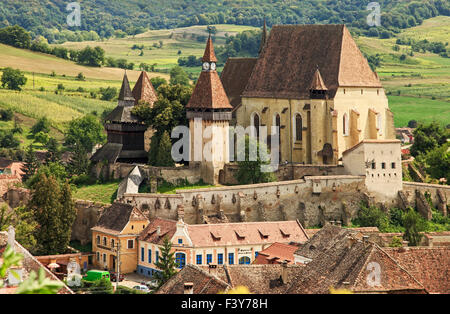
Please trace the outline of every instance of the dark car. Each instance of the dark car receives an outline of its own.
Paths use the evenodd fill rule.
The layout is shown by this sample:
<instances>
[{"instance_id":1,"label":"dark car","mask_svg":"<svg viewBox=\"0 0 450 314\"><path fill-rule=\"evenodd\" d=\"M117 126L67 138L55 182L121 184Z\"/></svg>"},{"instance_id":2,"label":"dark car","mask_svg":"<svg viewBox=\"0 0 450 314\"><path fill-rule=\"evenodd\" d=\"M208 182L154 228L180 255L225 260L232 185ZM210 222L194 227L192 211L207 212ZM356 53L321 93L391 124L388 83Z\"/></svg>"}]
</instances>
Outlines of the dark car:
<instances>
[{"instance_id":1,"label":"dark car","mask_svg":"<svg viewBox=\"0 0 450 314\"><path fill-rule=\"evenodd\" d=\"M117 275L116 272L110 272L110 280L114 282L116 282ZM124 276L121 272L119 278L119 282L123 281L124 280Z\"/></svg>"}]
</instances>

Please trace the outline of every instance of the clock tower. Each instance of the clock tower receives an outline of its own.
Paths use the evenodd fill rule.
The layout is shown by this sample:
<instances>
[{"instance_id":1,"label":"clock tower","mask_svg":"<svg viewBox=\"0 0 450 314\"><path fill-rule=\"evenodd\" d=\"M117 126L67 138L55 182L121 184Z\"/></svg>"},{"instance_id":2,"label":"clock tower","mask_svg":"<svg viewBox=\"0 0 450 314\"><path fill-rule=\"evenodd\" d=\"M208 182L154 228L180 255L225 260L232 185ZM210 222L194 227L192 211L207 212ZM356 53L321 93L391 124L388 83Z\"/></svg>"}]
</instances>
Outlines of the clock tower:
<instances>
[{"instance_id":1,"label":"clock tower","mask_svg":"<svg viewBox=\"0 0 450 314\"><path fill-rule=\"evenodd\" d=\"M202 59L202 71L198 79L192 95L186 107L186 113L189 121L190 143L190 166L199 165L201 169L201 175L204 182L210 184L219 184L219 171L223 169L224 165L229 162L229 122L231 118L232 107L216 70L217 59L215 54L211 36L209 36L204 55Z\"/></svg>"}]
</instances>

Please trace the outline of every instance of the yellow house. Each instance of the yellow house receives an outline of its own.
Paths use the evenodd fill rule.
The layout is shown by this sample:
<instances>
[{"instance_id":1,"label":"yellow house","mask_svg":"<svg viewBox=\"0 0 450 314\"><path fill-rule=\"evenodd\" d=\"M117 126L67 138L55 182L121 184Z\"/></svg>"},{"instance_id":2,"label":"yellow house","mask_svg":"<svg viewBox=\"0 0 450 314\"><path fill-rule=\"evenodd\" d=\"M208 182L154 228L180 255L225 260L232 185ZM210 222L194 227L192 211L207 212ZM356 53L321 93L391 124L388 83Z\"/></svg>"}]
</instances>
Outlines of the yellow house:
<instances>
[{"instance_id":1,"label":"yellow house","mask_svg":"<svg viewBox=\"0 0 450 314\"><path fill-rule=\"evenodd\" d=\"M343 152L365 139L396 139L392 113L389 109L388 100L377 74L371 69L345 25L278 25L273 27L267 40L257 60L250 58L228 59L221 77L226 93L230 97L237 125L242 127L255 126L259 137L259 127L267 127L267 134L271 134L271 127L275 126L279 128L280 162L289 162L311 164L337 164ZM270 139L260 138L268 143L270 148Z\"/></svg>"},{"instance_id":2,"label":"yellow house","mask_svg":"<svg viewBox=\"0 0 450 314\"><path fill-rule=\"evenodd\" d=\"M129 204L120 203L116 202L106 209L104 211L99 219L97 224L92 228L92 247L94 254L94 266L100 269L104 269L112 271L117 271L117 261L119 254L120 268L120 273L129 273L135 271L137 266L137 237L145 228L149 222L145 215L137 208Z\"/></svg>"}]
</instances>

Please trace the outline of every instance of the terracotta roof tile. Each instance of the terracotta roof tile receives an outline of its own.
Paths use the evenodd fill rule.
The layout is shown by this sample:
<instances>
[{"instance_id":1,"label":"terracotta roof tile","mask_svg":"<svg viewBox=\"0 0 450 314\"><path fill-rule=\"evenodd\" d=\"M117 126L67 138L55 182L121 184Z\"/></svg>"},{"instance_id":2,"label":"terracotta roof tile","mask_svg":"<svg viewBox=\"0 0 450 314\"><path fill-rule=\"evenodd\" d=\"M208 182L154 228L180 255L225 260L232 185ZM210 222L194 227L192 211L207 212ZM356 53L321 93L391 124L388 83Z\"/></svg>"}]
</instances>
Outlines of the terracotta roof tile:
<instances>
[{"instance_id":1,"label":"terracotta roof tile","mask_svg":"<svg viewBox=\"0 0 450 314\"><path fill-rule=\"evenodd\" d=\"M217 62L217 59L215 55L212 39L210 34L207 41L206 47L203 58L202 57L202 62Z\"/></svg>"},{"instance_id":2,"label":"terracotta roof tile","mask_svg":"<svg viewBox=\"0 0 450 314\"><path fill-rule=\"evenodd\" d=\"M186 107L188 109L192 109L196 108L203 109L231 109L233 108L230 103L219 77L216 71L202 71L199 77L191 97Z\"/></svg>"},{"instance_id":3,"label":"terracotta roof tile","mask_svg":"<svg viewBox=\"0 0 450 314\"><path fill-rule=\"evenodd\" d=\"M324 83L329 90L329 96L334 97L336 91L339 86L368 87L381 87L381 83L370 67L351 36L347 28L343 25L277 25L272 28L267 42L257 62L244 92L243 97L256 97L310 99L309 91L311 80L318 66L321 70L321 74Z\"/></svg>"},{"instance_id":4,"label":"terracotta roof tile","mask_svg":"<svg viewBox=\"0 0 450 314\"><path fill-rule=\"evenodd\" d=\"M287 261L291 265L294 261L294 251L298 250L298 246L281 243L276 242L271 245L265 249L259 252L257 257L254 262L254 264L268 264L265 260L270 261L274 260L278 263L283 261Z\"/></svg>"},{"instance_id":5,"label":"terracotta roof tile","mask_svg":"<svg viewBox=\"0 0 450 314\"><path fill-rule=\"evenodd\" d=\"M144 241L160 245L162 245L165 237L172 238L176 231L176 221L167 219L157 218L153 218L150 222L148 226L142 231L139 237L139 241ZM160 234L157 233L158 228L159 226Z\"/></svg>"},{"instance_id":6,"label":"terracotta roof tile","mask_svg":"<svg viewBox=\"0 0 450 314\"><path fill-rule=\"evenodd\" d=\"M135 100L135 104L136 106L140 100L144 101L150 104L151 106L157 99L157 94L146 72L142 71L137 82L136 83L132 91L132 94Z\"/></svg>"},{"instance_id":7,"label":"terracotta roof tile","mask_svg":"<svg viewBox=\"0 0 450 314\"><path fill-rule=\"evenodd\" d=\"M430 293L450 293L450 247L407 247L405 248L382 248L391 256L403 267L417 279L426 289Z\"/></svg>"},{"instance_id":8,"label":"terracotta roof tile","mask_svg":"<svg viewBox=\"0 0 450 314\"><path fill-rule=\"evenodd\" d=\"M187 225L188 232L194 246L197 247L208 247L239 244L247 244L270 243L279 242L283 243L296 242L305 242L308 238L304 230L298 221L273 221L269 222L228 223L220 224ZM220 240L214 239L212 233L221 235ZM290 234L289 236L282 235L281 228ZM267 236L266 238L261 234L260 229Z\"/></svg>"}]
</instances>

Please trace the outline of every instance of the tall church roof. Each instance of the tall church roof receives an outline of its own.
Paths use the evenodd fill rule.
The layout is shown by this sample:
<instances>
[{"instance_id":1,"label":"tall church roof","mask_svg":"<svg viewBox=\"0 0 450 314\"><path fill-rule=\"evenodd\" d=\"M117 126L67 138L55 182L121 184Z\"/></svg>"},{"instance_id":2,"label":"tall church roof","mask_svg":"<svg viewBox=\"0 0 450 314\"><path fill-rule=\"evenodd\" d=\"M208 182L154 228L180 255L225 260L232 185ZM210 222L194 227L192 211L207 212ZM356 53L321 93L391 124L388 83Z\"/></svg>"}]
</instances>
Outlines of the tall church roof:
<instances>
[{"instance_id":1,"label":"tall church roof","mask_svg":"<svg viewBox=\"0 0 450 314\"><path fill-rule=\"evenodd\" d=\"M230 103L221 81L216 71L214 69L201 72L191 97L186 107L188 109L231 109L233 108ZM217 60L215 56L214 49L211 37L209 37L207 43L204 55L202 61L207 62L216 62Z\"/></svg>"},{"instance_id":2,"label":"tall church roof","mask_svg":"<svg viewBox=\"0 0 450 314\"><path fill-rule=\"evenodd\" d=\"M257 97L309 99L309 90L311 86L311 81L317 68L321 69L320 73L324 83L328 88L330 97L334 97L337 88L341 86L356 87L381 87L381 83L360 51L347 28L343 25L279 25L273 27L266 44L257 62L244 92L243 97Z\"/></svg>"},{"instance_id":3,"label":"tall church roof","mask_svg":"<svg viewBox=\"0 0 450 314\"><path fill-rule=\"evenodd\" d=\"M241 96L246 86L251 75L257 60L257 58L228 58L220 76L223 86L231 104L235 108L241 104Z\"/></svg>"},{"instance_id":4,"label":"tall church roof","mask_svg":"<svg viewBox=\"0 0 450 314\"><path fill-rule=\"evenodd\" d=\"M316 72L314 74L312 82L310 88L310 90L327 90L327 88L324 82L320 73L319 69L317 68Z\"/></svg>"},{"instance_id":5,"label":"tall church roof","mask_svg":"<svg viewBox=\"0 0 450 314\"><path fill-rule=\"evenodd\" d=\"M151 106L157 99L157 94L148 76L145 71L142 71L137 82L136 83L132 91L132 94L135 100L135 105L137 105L138 101L142 100L150 104Z\"/></svg>"},{"instance_id":6,"label":"tall church roof","mask_svg":"<svg viewBox=\"0 0 450 314\"><path fill-rule=\"evenodd\" d=\"M202 62L217 62L217 59L215 55L212 39L210 34L207 41L207 43L203 58L202 57Z\"/></svg>"},{"instance_id":7,"label":"tall church roof","mask_svg":"<svg viewBox=\"0 0 450 314\"><path fill-rule=\"evenodd\" d=\"M260 44L259 53L260 55L264 47L267 40L267 31L266 22L266 18L264 18L264 22L263 27L261 40Z\"/></svg>"}]
</instances>

